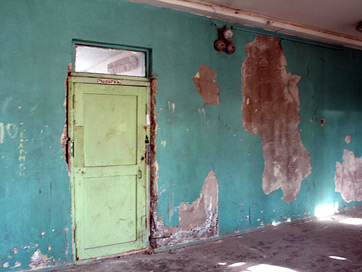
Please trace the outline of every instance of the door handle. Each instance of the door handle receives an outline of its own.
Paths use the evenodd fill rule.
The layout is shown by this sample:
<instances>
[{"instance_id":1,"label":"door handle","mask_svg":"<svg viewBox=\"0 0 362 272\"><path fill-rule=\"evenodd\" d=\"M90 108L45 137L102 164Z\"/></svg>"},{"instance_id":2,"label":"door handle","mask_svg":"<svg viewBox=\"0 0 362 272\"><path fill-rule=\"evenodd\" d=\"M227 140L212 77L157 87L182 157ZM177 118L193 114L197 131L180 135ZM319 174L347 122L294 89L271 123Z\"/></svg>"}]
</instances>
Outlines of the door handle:
<instances>
[{"instance_id":1,"label":"door handle","mask_svg":"<svg viewBox=\"0 0 362 272\"><path fill-rule=\"evenodd\" d=\"M139 168L138 173L138 179L142 179L142 172Z\"/></svg>"}]
</instances>

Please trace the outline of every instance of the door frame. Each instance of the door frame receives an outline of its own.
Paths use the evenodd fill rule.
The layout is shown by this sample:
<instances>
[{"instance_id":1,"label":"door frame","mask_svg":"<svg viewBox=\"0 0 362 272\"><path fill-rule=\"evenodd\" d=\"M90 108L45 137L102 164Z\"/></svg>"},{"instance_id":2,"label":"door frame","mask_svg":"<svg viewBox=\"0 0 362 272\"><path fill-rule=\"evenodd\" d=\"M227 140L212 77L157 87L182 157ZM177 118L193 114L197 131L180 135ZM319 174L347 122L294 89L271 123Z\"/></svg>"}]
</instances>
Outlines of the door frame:
<instances>
[{"instance_id":1,"label":"door frame","mask_svg":"<svg viewBox=\"0 0 362 272\"><path fill-rule=\"evenodd\" d=\"M146 87L146 107L145 111L146 119L146 135L150 142L151 134L151 119L150 115L151 109L151 84L148 78L128 76L120 76L100 74L80 73L76 73L72 72L67 79L67 123L68 141L67 145L68 151L68 165L71 187L71 206L72 228L72 238L73 260L74 262L79 261L76 242L76 232L77 228L76 224L75 187L74 175L72 173L72 165L74 157L74 146L73 142L74 136L74 101L75 83L84 83L106 85L131 86ZM139 250L133 250L127 252L134 253L147 250L149 246L150 226L150 162L150 158L151 154L148 150L146 142L145 155L145 166L146 200L146 217L144 222L146 230L146 248ZM121 252L116 254L105 256L105 257L121 255L126 252Z\"/></svg>"}]
</instances>

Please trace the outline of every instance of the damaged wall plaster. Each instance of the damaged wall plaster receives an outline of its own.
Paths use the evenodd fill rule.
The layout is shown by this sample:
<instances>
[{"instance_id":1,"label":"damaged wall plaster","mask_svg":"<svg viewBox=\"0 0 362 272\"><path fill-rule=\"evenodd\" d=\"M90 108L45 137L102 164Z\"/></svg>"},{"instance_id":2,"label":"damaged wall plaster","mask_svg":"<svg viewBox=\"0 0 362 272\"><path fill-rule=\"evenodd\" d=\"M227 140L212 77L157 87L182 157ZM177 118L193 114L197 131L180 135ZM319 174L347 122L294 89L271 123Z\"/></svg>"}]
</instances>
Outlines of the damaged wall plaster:
<instances>
[{"instance_id":1,"label":"damaged wall plaster","mask_svg":"<svg viewBox=\"0 0 362 272\"><path fill-rule=\"evenodd\" d=\"M203 64L202 64L199 69L197 73L193 78L194 83L196 88L198 92L202 97L205 105L218 105L219 103L219 86L215 80L217 73L214 71L209 67Z\"/></svg>"},{"instance_id":2,"label":"damaged wall plaster","mask_svg":"<svg viewBox=\"0 0 362 272\"><path fill-rule=\"evenodd\" d=\"M68 103L68 94L69 88L68 81L70 77L72 69L72 65L70 62L68 65L68 71L66 79L64 83L65 89L65 99L63 105L65 108L65 121L62 134L60 140L62 148L64 154L64 158L67 164L68 175L70 176L70 168L71 170L70 164L70 160L69 155L70 157L69 150L69 142L70 138L68 134L68 116L69 112Z\"/></svg>"},{"instance_id":3,"label":"damaged wall plaster","mask_svg":"<svg viewBox=\"0 0 362 272\"><path fill-rule=\"evenodd\" d=\"M158 189L157 185L158 177L158 164L156 160L156 150L157 144L156 146L157 126L157 116L155 112L156 104L156 97L158 89L158 82L156 78L151 78L151 85L150 114L151 118L150 137L150 152L149 156L150 168L150 236L152 237L158 228L158 218L157 214L158 196ZM155 239L150 239L150 248L156 248L157 244Z\"/></svg>"},{"instance_id":4,"label":"damaged wall plaster","mask_svg":"<svg viewBox=\"0 0 362 272\"><path fill-rule=\"evenodd\" d=\"M355 153L349 150L344 149L343 158L343 165L339 162L336 163L336 170L334 179L335 181L335 191L340 192L343 199L348 203L352 201L362 201L362 158L355 157Z\"/></svg>"},{"instance_id":5,"label":"damaged wall plaster","mask_svg":"<svg viewBox=\"0 0 362 272\"><path fill-rule=\"evenodd\" d=\"M213 236L218 235L218 181L213 170L211 170L208 174L206 178L199 197L191 205L184 202L180 204L179 211L179 226L177 227L173 226L169 227L164 224L162 218L158 217L155 227L155 231L153 234L153 238L156 242L157 247L161 246L172 245L183 242L184 243L197 238L207 238Z\"/></svg>"},{"instance_id":6,"label":"damaged wall plaster","mask_svg":"<svg viewBox=\"0 0 362 272\"><path fill-rule=\"evenodd\" d=\"M352 136L353 135L346 135L345 140L346 143L349 144L350 144Z\"/></svg>"},{"instance_id":7,"label":"damaged wall plaster","mask_svg":"<svg viewBox=\"0 0 362 272\"><path fill-rule=\"evenodd\" d=\"M163 219L157 215L158 195L158 188L157 184L158 178L158 166L156 158L157 115L155 114L156 102L156 97L158 86L157 78L151 78L151 110L150 114L152 117L151 121L150 162L150 230L151 234L150 239L150 248L156 248L162 246L171 245L183 242L197 238L205 238L218 235L218 181L213 170L209 172L206 178L200 194L200 198L196 200L190 205L183 202L179 208L179 227L169 227L165 225Z\"/></svg>"},{"instance_id":8,"label":"damaged wall plaster","mask_svg":"<svg viewBox=\"0 0 362 272\"><path fill-rule=\"evenodd\" d=\"M47 255L43 255L40 250L41 249L37 249L34 253L30 258L30 262L29 266L34 269L37 268L41 268L46 267L47 264L53 262L54 262L54 258L52 257L47 258L49 257Z\"/></svg>"},{"instance_id":9,"label":"damaged wall plaster","mask_svg":"<svg viewBox=\"0 0 362 272\"><path fill-rule=\"evenodd\" d=\"M243 95L242 114L243 127L252 134L260 134L262 141L263 153L265 164L262 180L264 193L268 194L280 188L283 190L283 200L289 203L297 198L302 180L311 174L310 154L302 144L298 130L298 126L300 122L299 115L300 100L297 84L301 77L286 72L287 62L279 40L273 37L257 36L254 41L245 46L247 57L242 66L242 91Z\"/></svg>"}]
</instances>

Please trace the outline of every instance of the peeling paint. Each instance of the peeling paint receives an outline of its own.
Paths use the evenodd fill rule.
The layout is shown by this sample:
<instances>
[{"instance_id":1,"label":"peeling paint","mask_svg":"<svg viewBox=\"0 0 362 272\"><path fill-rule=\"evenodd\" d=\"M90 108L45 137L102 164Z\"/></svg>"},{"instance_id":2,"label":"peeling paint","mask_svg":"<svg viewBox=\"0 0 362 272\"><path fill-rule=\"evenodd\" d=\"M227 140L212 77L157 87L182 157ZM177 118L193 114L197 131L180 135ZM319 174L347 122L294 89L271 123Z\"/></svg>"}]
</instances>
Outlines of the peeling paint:
<instances>
[{"instance_id":1,"label":"peeling paint","mask_svg":"<svg viewBox=\"0 0 362 272\"><path fill-rule=\"evenodd\" d=\"M346 143L349 144L350 144L352 136L353 135L346 135L345 140Z\"/></svg>"},{"instance_id":2,"label":"peeling paint","mask_svg":"<svg viewBox=\"0 0 362 272\"><path fill-rule=\"evenodd\" d=\"M346 149L344 149L343 158L343 165L339 162L336 163L336 170L334 179L335 181L335 191L340 192L343 199L348 203L352 201L362 201L362 158L355 157L354 152Z\"/></svg>"},{"instance_id":3,"label":"peeling paint","mask_svg":"<svg viewBox=\"0 0 362 272\"><path fill-rule=\"evenodd\" d=\"M213 170L211 170L206 178L200 194L200 198L196 200L190 205L184 202L181 203L179 209L179 227L186 230L190 230L195 227L202 225L209 220L211 224L212 220L215 226L217 218L216 217L216 213L218 205L218 181Z\"/></svg>"},{"instance_id":4,"label":"peeling paint","mask_svg":"<svg viewBox=\"0 0 362 272\"><path fill-rule=\"evenodd\" d=\"M287 62L279 40L273 37L257 36L253 42L247 44L245 48L247 55L242 67L242 91L243 95L242 116L243 126L250 134L260 134L262 141L263 153L265 164L262 180L264 193L268 194L275 190L281 188L284 195L282 199L289 203L297 198L302 180L311 174L310 154L302 144L298 130L298 126L300 122L299 115L300 100L297 84L301 77L286 72Z\"/></svg>"},{"instance_id":5,"label":"peeling paint","mask_svg":"<svg viewBox=\"0 0 362 272\"><path fill-rule=\"evenodd\" d=\"M60 141L64 155L64 158L67 164L68 175L70 176L70 168L69 147L69 142L70 138L68 134L68 111L69 113L68 104L68 80L71 74L72 69L72 65L70 62L68 65L68 73L66 79L64 83L65 89L65 99L63 105L65 108L65 120L62 134L61 135ZM41 130L41 133L43 133L43 130ZM44 126L47 127L47 126L48 125Z\"/></svg>"},{"instance_id":6,"label":"peeling paint","mask_svg":"<svg viewBox=\"0 0 362 272\"><path fill-rule=\"evenodd\" d=\"M151 85L150 114L151 118L150 137L150 152L149 156L150 156L149 160L150 164L150 234L151 238L158 229L158 218L157 214L158 196L158 188L157 184L158 178L158 164L155 158L156 156L156 139L158 126L157 125L157 115L155 114L156 104L156 98L158 87L158 82L156 78L151 78ZM150 238L150 246L151 250L157 247L156 240ZM162 108L159 109L162 110Z\"/></svg>"},{"instance_id":7,"label":"peeling paint","mask_svg":"<svg viewBox=\"0 0 362 272\"><path fill-rule=\"evenodd\" d=\"M47 255L43 255L40 250L41 249L37 249L34 253L30 258L30 262L29 266L33 268L40 268L44 267L49 263L54 262L54 258L52 257L48 257Z\"/></svg>"},{"instance_id":8,"label":"peeling paint","mask_svg":"<svg viewBox=\"0 0 362 272\"><path fill-rule=\"evenodd\" d=\"M189 204L182 202L179 207L179 226L171 226L169 227L164 224L163 219L158 217L156 224L156 230L153 234L155 239L157 239L157 246L174 245L182 242L184 243L195 239L206 238L218 235L218 181L213 170L208 173L200 194L200 197L191 204Z\"/></svg>"},{"instance_id":9,"label":"peeling paint","mask_svg":"<svg viewBox=\"0 0 362 272\"><path fill-rule=\"evenodd\" d=\"M218 105L219 103L219 85L217 84L215 80L217 73L214 71L209 67L204 64L200 66L199 70L195 76L193 78L194 83L196 88L198 92L202 97L204 102L204 104L213 105Z\"/></svg>"}]
</instances>

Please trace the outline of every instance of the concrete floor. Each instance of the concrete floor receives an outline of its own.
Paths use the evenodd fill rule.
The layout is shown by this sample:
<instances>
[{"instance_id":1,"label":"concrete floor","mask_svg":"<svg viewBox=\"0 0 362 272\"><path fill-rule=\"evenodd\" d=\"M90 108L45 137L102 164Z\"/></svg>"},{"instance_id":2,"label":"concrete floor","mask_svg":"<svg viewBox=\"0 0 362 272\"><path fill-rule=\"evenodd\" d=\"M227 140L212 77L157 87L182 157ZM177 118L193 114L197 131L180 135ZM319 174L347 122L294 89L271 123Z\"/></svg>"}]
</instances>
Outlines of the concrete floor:
<instances>
[{"instance_id":1,"label":"concrete floor","mask_svg":"<svg viewBox=\"0 0 362 272\"><path fill-rule=\"evenodd\" d=\"M278 226L272 229L256 232L203 244L151 255L137 254L96 262L91 264L77 265L73 268L64 271L74 272L97 271L107 272L126 271L145 271L149 272L168 271L216 271L275 272L314 271L318 272L335 271L362 271L362 210L356 210L350 212L310 221Z\"/></svg>"}]
</instances>

